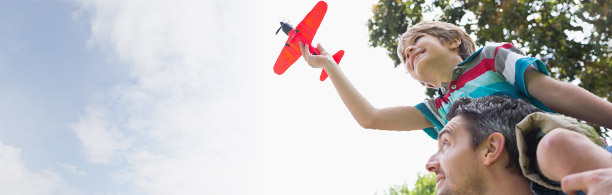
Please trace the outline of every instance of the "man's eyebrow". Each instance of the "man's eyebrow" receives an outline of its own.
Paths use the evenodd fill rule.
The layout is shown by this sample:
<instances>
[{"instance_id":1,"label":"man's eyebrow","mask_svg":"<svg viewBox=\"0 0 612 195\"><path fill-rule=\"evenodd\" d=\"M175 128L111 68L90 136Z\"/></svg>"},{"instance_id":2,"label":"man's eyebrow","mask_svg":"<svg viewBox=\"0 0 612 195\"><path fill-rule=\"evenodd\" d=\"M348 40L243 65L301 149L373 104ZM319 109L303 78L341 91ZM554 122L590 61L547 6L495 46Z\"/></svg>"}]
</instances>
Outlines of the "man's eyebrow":
<instances>
[{"instance_id":1,"label":"man's eyebrow","mask_svg":"<svg viewBox=\"0 0 612 195\"><path fill-rule=\"evenodd\" d=\"M446 128L445 128L443 129L442 129L438 135L438 139L442 137L442 135L447 134L452 135L452 131L450 129Z\"/></svg>"}]
</instances>

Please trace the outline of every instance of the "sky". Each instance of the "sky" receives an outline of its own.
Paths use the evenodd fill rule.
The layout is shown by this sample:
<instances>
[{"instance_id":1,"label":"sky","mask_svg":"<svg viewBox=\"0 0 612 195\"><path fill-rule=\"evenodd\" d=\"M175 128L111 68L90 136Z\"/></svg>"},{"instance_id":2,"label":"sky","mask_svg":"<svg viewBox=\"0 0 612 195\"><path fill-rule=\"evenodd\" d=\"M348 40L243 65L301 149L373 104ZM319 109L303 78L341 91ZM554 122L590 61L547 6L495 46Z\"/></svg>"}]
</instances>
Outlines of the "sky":
<instances>
[{"instance_id":1,"label":"sky","mask_svg":"<svg viewBox=\"0 0 612 195\"><path fill-rule=\"evenodd\" d=\"M313 69L301 58L283 75L274 74L272 67L287 38L284 34L274 35L282 20L296 25L318 1L278 0L253 1L191 0L0 0L0 165L0 194L101 194L267 194L380 194L391 186L407 183L412 187L419 172L425 173L425 162L436 149L436 142L420 131L404 132L369 130L360 127L344 106L330 81L319 82L320 69ZM415 105L424 99L424 89L399 68L394 68L384 49L368 47L367 19L371 17L374 0L328 0L328 11L312 43L321 43L329 51L346 50L340 66L359 91L376 107Z\"/></svg>"}]
</instances>

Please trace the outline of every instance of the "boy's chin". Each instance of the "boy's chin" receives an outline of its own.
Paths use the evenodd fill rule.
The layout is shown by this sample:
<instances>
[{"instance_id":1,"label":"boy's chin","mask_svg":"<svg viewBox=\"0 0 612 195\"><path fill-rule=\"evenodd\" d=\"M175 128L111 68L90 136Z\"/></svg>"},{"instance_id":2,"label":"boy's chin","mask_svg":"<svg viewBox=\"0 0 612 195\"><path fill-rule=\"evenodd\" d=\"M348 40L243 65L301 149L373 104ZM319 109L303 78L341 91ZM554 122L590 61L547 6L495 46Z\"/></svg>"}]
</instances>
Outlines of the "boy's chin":
<instances>
[{"instance_id":1,"label":"boy's chin","mask_svg":"<svg viewBox=\"0 0 612 195\"><path fill-rule=\"evenodd\" d=\"M425 87L431 89L437 89L437 87L432 84L427 83L426 85L425 83Z\"/></svg>"}]
</instances>

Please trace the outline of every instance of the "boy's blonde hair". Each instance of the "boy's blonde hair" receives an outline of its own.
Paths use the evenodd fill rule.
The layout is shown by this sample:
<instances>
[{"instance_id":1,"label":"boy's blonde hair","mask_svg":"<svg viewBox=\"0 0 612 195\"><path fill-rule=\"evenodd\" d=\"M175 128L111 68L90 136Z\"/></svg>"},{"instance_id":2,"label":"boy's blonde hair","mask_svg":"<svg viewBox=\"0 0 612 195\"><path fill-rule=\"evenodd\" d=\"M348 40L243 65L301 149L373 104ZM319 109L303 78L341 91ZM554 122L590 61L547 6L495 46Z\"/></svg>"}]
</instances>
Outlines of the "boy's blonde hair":
<instances>
[{"instance_id":1,"label":"boy's blonde hair","mask_svg":"<svg viewBox=\"0 0 612 195\"><path fill-rule=\"evenodd\" d=\"M406 61L404 53L406 48L407 41L413 36L420 33L431 35L435 37L439 38L442 43L445 43L449 41L460 39L461 42L458 53L463 60L467 59L471 54L475 52L475 45L473 41L469 35L461 28L453 24L448 23L444 22L434 21L421 21L415 25L408 28L406 32L402 34L398 43L397 53L403 65Z\"/></svg>"}]
</instances>

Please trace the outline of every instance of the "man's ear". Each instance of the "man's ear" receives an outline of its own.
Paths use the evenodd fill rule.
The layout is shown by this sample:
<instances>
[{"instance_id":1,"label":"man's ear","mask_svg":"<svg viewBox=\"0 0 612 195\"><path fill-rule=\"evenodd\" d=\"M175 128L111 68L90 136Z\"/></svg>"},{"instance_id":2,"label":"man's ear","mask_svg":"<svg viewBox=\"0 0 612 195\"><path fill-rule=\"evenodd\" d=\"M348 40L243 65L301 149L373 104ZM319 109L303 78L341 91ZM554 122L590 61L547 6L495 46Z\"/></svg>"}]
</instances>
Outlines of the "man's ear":
<instances>
[{"instance_id":1,"label":"man's ear","mask_svg":"<svg viewBox=\"0 0 612 195\"><path fill-rule=\"evenodd\" d=\"M483 147L484 151L483 155L483 163L487 166L492 165L495 161L499 160L503 153L505 146L505 139L504 137L501 133L497 132L493 132L485 141Z\"/></svg>"}]
</instances>

